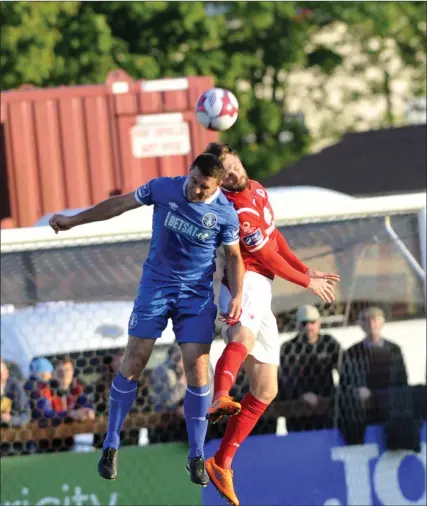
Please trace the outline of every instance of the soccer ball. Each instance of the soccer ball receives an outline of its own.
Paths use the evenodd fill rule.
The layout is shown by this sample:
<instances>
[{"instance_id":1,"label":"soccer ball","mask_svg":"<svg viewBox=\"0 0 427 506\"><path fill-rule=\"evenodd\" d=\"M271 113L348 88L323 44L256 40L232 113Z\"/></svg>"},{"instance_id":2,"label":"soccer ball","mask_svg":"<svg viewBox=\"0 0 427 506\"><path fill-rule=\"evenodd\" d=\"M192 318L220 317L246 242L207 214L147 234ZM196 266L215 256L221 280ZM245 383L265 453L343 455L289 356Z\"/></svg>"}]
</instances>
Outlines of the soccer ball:
<instances>
[{"instance_id":1,"label":"soccer ball","mask_svg":"<svg viewBox=\"0 0 427 506\"><path fill-rule=\"evenodd\" d=\"M236 122L238 115L239 104L233 93L225 89L219 88L212 88L201 95L197 101L195 112L198 122L207 129L218 131L223 131L227 130Z\"/></svg>"}]
</instances>

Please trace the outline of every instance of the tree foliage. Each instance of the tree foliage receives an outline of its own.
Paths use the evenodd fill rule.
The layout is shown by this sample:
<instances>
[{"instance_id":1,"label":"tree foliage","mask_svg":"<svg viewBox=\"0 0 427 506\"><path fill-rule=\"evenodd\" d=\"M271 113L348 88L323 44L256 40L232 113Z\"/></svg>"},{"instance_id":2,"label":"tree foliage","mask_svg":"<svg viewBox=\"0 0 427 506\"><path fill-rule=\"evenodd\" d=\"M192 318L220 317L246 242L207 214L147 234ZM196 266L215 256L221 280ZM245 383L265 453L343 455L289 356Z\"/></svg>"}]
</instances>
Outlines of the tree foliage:
<instances>
[{"instance_id":1,"label":"tree foliage","mask_svg":"<svg viewBox=\"0 0 427 506\"><path fill-rule=\"evenodd\" d=\"M217 85L229 88L237 95L241 108L239 122L222 136L239 150L252 176L264 175L277 171L293 162L309 150L311 138L302 117L291 114L289 106L289 76L296 70L319 68L325 82L347 63L345 45L358 43L364 56L363 61L350 71L364 76L364 71L370 64L380 68L383 76L380 82L368 82L369 93L377 95L387 101L387 115L383 123L393 124L394 118L392 103L393 80L399 71L390 65L390 43L400 57L401 67L414 69L413 95L425 94L425 6L423 2L221 2L155 2L1 2L1 45L0 52L2 89L11 89L26 83L42 86L85 84L104 82L108 72L120 66L135 79L190 75L213 75ZM342 38L333 45L315 43L318 32L338 25L346 26ZM353 95L349 100L361 98Z\"/></svg>"}]
</instances>

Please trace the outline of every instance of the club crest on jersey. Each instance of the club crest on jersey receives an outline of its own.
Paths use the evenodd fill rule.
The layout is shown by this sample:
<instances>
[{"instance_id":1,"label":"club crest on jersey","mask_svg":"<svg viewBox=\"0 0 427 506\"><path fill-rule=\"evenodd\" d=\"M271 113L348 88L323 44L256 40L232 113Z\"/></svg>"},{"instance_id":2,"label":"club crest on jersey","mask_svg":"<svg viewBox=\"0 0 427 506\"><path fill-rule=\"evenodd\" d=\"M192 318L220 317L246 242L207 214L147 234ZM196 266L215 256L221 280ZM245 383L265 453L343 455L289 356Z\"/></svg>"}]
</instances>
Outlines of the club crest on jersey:
<instances>
[{"instance_id":1,"label":"club crest on jersey","mask_svg":"<svg viewBox=\"0 0 427 506\"><path fill-rule=\"evenodd\" d=\"M247 222L243 222L242 225L243 233L248 234L256 230L256 227L252 227L250 223L246 221Z\"/></svg>"},{"instance_id":2,"label":"club crest on jersey","mask_svg":"<svg viewBox=\"0 0 427 506\"><path fill-rule=\"evenodd\" d=\"M203 216L202 221L203 226L207 228L213 228L216 226L217 222L217 218L215 214L211 213L208 213Z\"/></svg>"},{"instance_id":3,"label":"club crest on jersey","mask_svg":"<svg viewBox=\"0 0 427 506\"><path fill-rule=\"evenodd\" d=\"M132 312L130 316L128 327L130 329L131 329L135 328L138 322L138 318L136 313L134 312Z\"/></svg>"},{"instance_id":4,"label":"club crest on jersey","mask_svg":"<svg viewBox=\"0 0 427 506\"><path fill-rule=\"evenodd\" d=\"M242 239L246 246L250 248L255 247L259 245L263 242L264 238L263 234L260 228L258 228L253 232L247 235L243 236L243 238Z\"/></svg>"},{"instance_id":5,"label":"club crest on jersey","mask_svg":"<svg viewBox=\"0 0 427 506\"><path fill-rule=\"evenodd\" d=\"M256 189L256 193L260 195L260 196L264 198L265 197L265 193L264 190L258 189Z\"/></svg>"}]
</instances>

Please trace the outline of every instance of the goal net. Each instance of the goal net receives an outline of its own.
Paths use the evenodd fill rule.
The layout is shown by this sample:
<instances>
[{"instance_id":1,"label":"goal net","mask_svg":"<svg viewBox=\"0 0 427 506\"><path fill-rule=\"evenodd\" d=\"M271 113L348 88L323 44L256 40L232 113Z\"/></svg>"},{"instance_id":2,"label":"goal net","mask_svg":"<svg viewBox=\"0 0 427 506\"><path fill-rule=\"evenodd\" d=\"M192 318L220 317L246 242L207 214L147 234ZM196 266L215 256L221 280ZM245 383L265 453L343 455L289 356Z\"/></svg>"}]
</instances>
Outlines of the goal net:
<instances>
[{"instance_id":1,"label":"goal net","mask_svg":"<svg viewBox=\"0 0 427 506\"><path fill-rule=\"evenodd\" d=\"M387 386L395 387L393 411L420 417L423 407L419 397L405 388L405 381L415 389L426 382L425 325L425 292L418 208L395 212L392 208L380 211L351 213L308 219L277 219L277 226L298 256L315 269L339 273L342 281L336 288L336 301L332 304L319 303L308 291L279 279L273 284L273 311L276 316L282 345L278 396L255 429L253 434L268 434L338 427L350 443L360 442L360 432L366 423L388 420ZM101 447L105 432L110 384L119 364L127 339L127 324L141 273L141 266L148 254L150 234L136 230L131 233L118 231L107 236L76 237L66 233L51 238L45 231L32 231L31 237L3 241L1 269L1 338L2 354L10 373L22 382L30 399L31 410L21 430L3 431L1 447L2 456L36 452L68 451L72 449ZM156 345L153 355L141 379L138 397L122 433L122 446L187 440L181 409L185 389L172 331L170 326ZM401 349L405 372L397 362L389 363L387 357L377 363L378 388L363 407L358 388L367 386L366 371L360 364L365 356L354 355L352 366L343 374L348 349L365 338L361 325L361 311L374 307L382 311L386 322L382 335ZM75 425L71 417L47 416L40 407L41 388L47 388L50 396L77 409L88 405L96 417ZM305 336L304 323L296 320L297 309L306 304L315 306L321 317L321 341L309 342ZM53 378L43 385L32 375L31 362L40 357L47 358L55 370ZM232 393L240 400L249 389L247 378L242 369ZM211 373L224 346L218 323L217 336L212 348ZM158 370L173 362L172 381L163 387L158 381ZM72 381L68 389L58 380L58 372L71 369ZM223 253L219 250L215 287L217 293L224 264ZM209 429L208 438L220 437L225 429L222 423ZM306 393L314 394L317 400L313 405Z\"/></svg>"}]
</instances>

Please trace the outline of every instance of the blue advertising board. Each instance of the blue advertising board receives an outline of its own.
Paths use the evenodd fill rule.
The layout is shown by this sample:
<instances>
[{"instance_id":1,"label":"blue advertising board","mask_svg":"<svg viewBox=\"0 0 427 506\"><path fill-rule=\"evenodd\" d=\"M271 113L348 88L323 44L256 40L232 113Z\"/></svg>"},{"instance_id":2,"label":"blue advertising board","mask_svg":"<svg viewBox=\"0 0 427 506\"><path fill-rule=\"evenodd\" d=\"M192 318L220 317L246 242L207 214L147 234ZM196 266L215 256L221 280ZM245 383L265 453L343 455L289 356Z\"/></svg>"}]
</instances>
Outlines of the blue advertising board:
<instances>
[{"instance_id":1,"label":"blue advertising board","mask_svg":"<svg viewBox=\"0 0 427 506\"><path fill-rule=\"evenodd\" d=\"M250 437L239 449L234 460L234 477L235 489L242 506L259 505L320 506L401 505L426 505L426 423L422 428L422 451L418 454L408 451L386 451L384 447L383 429L379 427L368 427L364 445L347 446L338 431L330 430L288 434L284 436L267 435ZM217 493L213 486L209 485L202 493L204 505L225 505L226 503ZM210 441L206 448L206 457L212 456L218 447L219 441Z\"/></svg>"}]
</instances>

